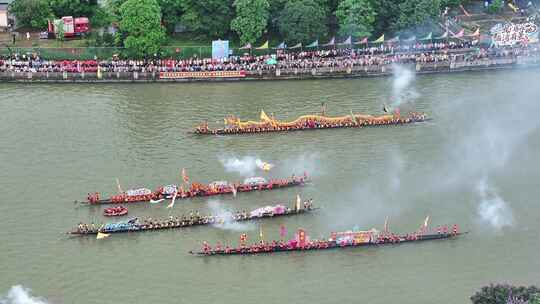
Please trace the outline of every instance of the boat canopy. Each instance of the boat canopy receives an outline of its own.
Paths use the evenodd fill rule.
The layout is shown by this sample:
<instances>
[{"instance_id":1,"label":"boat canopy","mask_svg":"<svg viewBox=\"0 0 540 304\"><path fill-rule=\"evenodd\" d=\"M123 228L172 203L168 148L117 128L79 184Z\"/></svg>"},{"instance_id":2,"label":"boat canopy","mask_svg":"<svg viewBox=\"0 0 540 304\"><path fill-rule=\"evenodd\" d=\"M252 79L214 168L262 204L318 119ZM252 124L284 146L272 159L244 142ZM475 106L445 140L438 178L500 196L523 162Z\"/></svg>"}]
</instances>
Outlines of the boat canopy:
<instances>
[{"instance_id":1,"label":"boat canopy","mask_svg":"<svg viewBox=\"0 0 540 304\"><path fill-rule=\"evenodd\" d=\"M149 189L145 188L141 188L137 189L131 189L126 191L126 195L129 196L146 195L150 194L153 192Z\"/></svg>"},{"instance_id":2,"label":"boat canopy","mask_svg":"<svg viewBox=\"0 0 540 304\"><path fill-rule=\"evenodd\" d=\"M229 184L229 182L225 181L215 181L211 183L210 182L210 186L218 187L221 186L221 187L228 186Z\"/></svg>"},{"instance_id":3,"label":"boat canopy","mask_svg":"<svg viewBox=\"0 0 540 304\"><path fill-rule=\"evenodd\" d=\"M167 195L168 194L172 195L173 194L177 192L177 186L175 185L165 185L167 186L163 186L163 188L162 193Z\"/></svg>"},{"instance_id":4,"label":"boat canopy","mask_svg":"<svg viewBox=\"0 0 540 304\"><path fill-rule=\"evenodd\" d=\"M267 183L266 179L262 177L251 177L244 180L244 184L255 185L257 185Z\"/></svg>"},{"instance_id":5,"label":"boat canopy","mask_svg":"<svg viewBox=\"0 0 540 304\"><path fill-rule=\"evenodd\" d=\"M284 214L286 210L286 207L282 205L277 205L275 206L268 206L259 208L254 210L250 212L250 216L255 217L260 217L266 214Z\"/></svg>"}]
</instances>

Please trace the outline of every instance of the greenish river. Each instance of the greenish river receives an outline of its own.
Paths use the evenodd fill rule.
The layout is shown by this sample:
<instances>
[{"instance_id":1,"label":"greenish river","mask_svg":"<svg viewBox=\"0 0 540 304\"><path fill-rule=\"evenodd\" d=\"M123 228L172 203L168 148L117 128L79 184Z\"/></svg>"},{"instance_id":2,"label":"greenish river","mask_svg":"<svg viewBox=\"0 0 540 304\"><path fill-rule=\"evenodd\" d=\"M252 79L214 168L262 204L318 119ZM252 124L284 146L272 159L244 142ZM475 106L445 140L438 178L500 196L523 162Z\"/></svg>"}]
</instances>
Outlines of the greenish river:
<instances>
[{"instance_id":1,"label":"greenish river","mask_svg":"<svg viewBox=\"0 0 540 304\"><path fill-rule=\"evenodd\" d=\"M327 114L380 113L383 103L393 100L393 86L401 87L401 79L383 78L340 80L173 84L40 85L0 84L0 186L0 303L13 303L24 292L11 286L21 285L48 303L383 303L467 303L476 289L492 282L540 284L540 209L538 180L540 176L540 101L539 70L419 76L403 89L409 101L401 107L427 112L434 120L414 125L358 129L342 129L227 137L197 137L186 132L204 119L218 125L227 114L235 114L244 119L257 119L261 108L281 119L293 119L302 114L319 112L322 101L327 103ZM199 198L177 202L171 214L182 214L199 208L203 213L229 209L250 209L280 202L292 203L297 193L324 208L313 214L217 228L207 227L112 236L106 239L68 238L64 233L81 222L103 222L102 207L77 206L72 201L84 199L88 192L100 191L104 195L116 193L116 177L124 188L149 187L178 182L184 167L192 181L241 180L247 176L284 177L308 171L313 177L312 185L268 192L242 193L236 197ZM240 233L247 232L251 241L257 241L261 225L266 239L279 239L279 225L286 225L290 238L297 227L305 228L312 239L355 227L382 229L387 215L391 229L399 233L416 231L429 214L433 225L457 223L471 234L452 240L393 246L255 256L193 257L187 253L205 241L237 244ZM166 217L170 212L165 203L153 205L142 203L129 205L130 216ZM256 158L277 165L269 174L252 170Z\"/></svg>"}]
</instances>

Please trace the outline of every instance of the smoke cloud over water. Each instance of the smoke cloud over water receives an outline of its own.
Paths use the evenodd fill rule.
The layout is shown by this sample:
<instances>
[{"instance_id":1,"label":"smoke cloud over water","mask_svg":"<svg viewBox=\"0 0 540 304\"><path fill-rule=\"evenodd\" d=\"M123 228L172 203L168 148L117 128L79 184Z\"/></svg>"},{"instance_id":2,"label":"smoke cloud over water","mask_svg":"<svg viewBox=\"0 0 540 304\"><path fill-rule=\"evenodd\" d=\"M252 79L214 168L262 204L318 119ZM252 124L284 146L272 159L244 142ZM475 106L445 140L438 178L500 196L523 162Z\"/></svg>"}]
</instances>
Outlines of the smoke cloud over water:
<instances>
[{"instance_id":1,"label":"smoke cloud over water","mask_svg":"<svg viewBox=\"0 0 540 304\"><path fill-rule=\"evenodd\" d=\"M519 206L515 205L511 208L510 203L501 197L511 197L511 193L507 194L498 192L496 182L497 180L510 178L522 164L518 160L520 154L529 149L527 142L535 136L540 127L540 122L537 118L540 113L540 106L537 101L540 94L539 86L531 84L527 78L513 79L512 74L505 77L493 77L494 81L488 85L494 90L480 91L470 88L453 96L444 98L444 103L440 103L434 107L441 138L444 138L441 152L436 159L436 171L429 167L425 173L425 184L430 186L434 193L451 193L460 192L472 194L474 202L471 213L476 215L476 220L497 230L512 226L514 219L514 212Z\"/></svg>"},{"instance_id":2,"label":"smoke cloud over water","mask_svg":"<svg viewBox=\"0 0 540 304\"><path fill-rule=\"evenodd\" d=\"M477 210L479 217L483 223L487 223L492 227L498 230L502 229L504 227L512 226L514 221L512 211L508 203L503 200L493 188L488 185L486 180L481 180L477 186L477 190L480 200Z\"/></svg>"},{"instance_id":3,"label":"smoke cloud over water","mask_svg":"<svg viewBox=\"0 0 540 304\"><path fill-rule=\"evenodd\" d=\"M323 170L320 165L320 156L316 153L303 153L305 154L296 155L271 164L272 168L270 171L273 175L282 177L291 175L292 174L301 175L305 172L311 176L315 175L319 176L323 174ZM262 166L266 162L257 157L248 155L243 157L238 157L234 156L228 157L219 156L219 160L222 164L227 172L233 172L245 177L249 177L262 174Z\"/></svg>"},{"instance_id":4,"label":"smoke cloud over water","mask_svg":"<svg viewBox=\"0 0 540 304\"><path fill-rule=\"evenodd\" d=\"M392 104L391 102L392 107L397 107L405 103L412 102L420 95L416 91L413 86L412 86L415 80L415 72L395 63L392 67L393 74L392 81Z\"/></svg>"},{"instance_id":5,"label":"smoke cloud over water","mask_svg":"<svg viewBox=\"0 0 540 304\"><path fill-rule=\"evenodd\" d=\"M538 100L540 88L533 79L526 79L522 75L500 74L483 76L482 80L472 76L466 80L493 90L481 90L464 82L458 88L443 88L430 97L431 107L430 114L434 119L432 124L423 127L407 145L408 153L404 153L406 148L389 151L369 172L364 171L355 178L357 185L343 196L347 209L337 212L330 225L343 225L381 223L386 216L395 217L402 213L412 216L443 215L443 221L468 224L462 220L472 215L473 221L495 230L511 227L523 208L516 199L522 195L517 187L508 192L498 182L510 179L520 172L522 154L531 155L529 143L537 143L540 132L540 104ZM538 78L539 73L534 73L532 78ZM420 210L429 214L417 214ZM408 87L398 83L399 88Z\"/></svg>"},{"instance_id":6,"label":"smoke cloud over water","mask_svg":"<svg viewBox=\"0 0 540 304\"><path fill-rule=\"evenodd\" d=\"M5 296L0 296L0 304L47 304L48 302L44 299L37 297L32 296L30 289L24 287L20 285L16 285L11 287L11 288Z\"/></svg>"},{"instance_id":7,"label":"smoke cloud over water","mask_svg":"<svg viewBox=\"0 0 540 304\"><path fill-rule=\"evenodd\" d=\"M222 157L219 158L220 161L225 168L227 172L233 172L238 173L243 176L251 176L255 175L256 170L257 170L262 166L263 162L261 159L251 156L246 156L241 158L233 157L226 158Z\"/></svg>"},{"instance_id":8,"label":"smoke cloud over water","mask_svg":"<svg viewBox=\"0 0 540 304\"><path fill-rule=\"evenodd\" d=\"M224 230L237 231L241 231L243 232L256 229L254 223L245 223L235 222L230 219L233 214L233 212L227 210L223 207L221 202L216 200L211 200L208 202L208 206L212 215L220 217L224 217L228 219L224 223L214 224L213 227Z\"/></svg>"}]
</instances>

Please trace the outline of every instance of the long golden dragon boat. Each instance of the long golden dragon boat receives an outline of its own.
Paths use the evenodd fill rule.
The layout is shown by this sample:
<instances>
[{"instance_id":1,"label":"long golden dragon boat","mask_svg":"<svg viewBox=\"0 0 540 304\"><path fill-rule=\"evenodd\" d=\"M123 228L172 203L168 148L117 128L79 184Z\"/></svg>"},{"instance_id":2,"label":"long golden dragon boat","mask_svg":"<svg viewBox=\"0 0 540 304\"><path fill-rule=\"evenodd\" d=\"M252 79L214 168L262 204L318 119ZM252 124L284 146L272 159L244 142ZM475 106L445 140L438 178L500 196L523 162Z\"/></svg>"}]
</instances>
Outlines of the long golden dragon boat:
<instances>
[{"instance_id":1,"label":"long golden dragon boat","mask_svg":"<svg viewBox=\"0 0 540 304\"><path fill-rule=\"evenodd\" d=\"M353 114L351 110L350 115L335 117L326 116L324 113L320 115L303 115L294 120L289 122L281 121L268 116L262 109L260 115L260 121L241 121L238 117L230 116L224 119L224 127L215 129L209 128L208 123L204 123L197 126L194 132L197 134L208 135L223 135L244 134L295 131L323 129L340 128L357 128L375 126L408 124L430 120L425 113L414 112L410 112L405 115L401 115L398 108L394 112L382 115Z\"/></svg>"}]
</instances>

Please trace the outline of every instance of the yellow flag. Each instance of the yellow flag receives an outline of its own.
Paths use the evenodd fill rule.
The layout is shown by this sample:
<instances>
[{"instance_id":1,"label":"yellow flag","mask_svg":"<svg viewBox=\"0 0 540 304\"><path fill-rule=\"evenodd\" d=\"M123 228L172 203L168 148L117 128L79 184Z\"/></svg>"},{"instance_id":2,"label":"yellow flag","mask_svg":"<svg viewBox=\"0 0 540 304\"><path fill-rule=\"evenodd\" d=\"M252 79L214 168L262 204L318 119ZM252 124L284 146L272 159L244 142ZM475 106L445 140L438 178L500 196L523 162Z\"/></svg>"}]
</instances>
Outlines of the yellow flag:
<instances>
[{"instance_id":1,"label":"yellow flag","mask_svg":"<svg viewBox=\"0 0 540 304\"><path fill-rule=\"evenodd\" d=\"M383 43L385 40L384 34L383 34L376 40L372 42L374 43Z\"/></svg>"},{"instance_id":2,"label":"yellow flag","mask_svg":"<svg viewBox=\"0 0 540 304\"><path fill-rule=\"evenodd\" d=\"M262 241L263 243L264 238L263 237L264 235L263 234L262 225L260 228L260 233L259 234L261 243Z\"/></svg>"},{"instance_id":3,"label":"yellow flag","mask_svg":"<svg viewBox=\"0 0 540 304\"><path fill-rule=\"evenodd\" d=\"M106 238L110 236L110 234L109 234L98 232L97 236L96 237L97 240Z\"/></svg>"},{"instance_id":4,"label":"yellow flag","mask_svg":"<svg viewBox=\"0 0 540 304\"><path fill-rule=\"evenodd\" d=\"M264 44L257 48L256 48L257 50L268 49L269 47L269 43L267 40Z\"/></svg>"},{"instance_id":5,"label":"yellow flag","mask_svg":"<svg viewBox=\"0 0 540 304\"><path fill-rule=\"evenodd\" d=\"M261 121L263 121L267 122L271 121L271 120L264 111L265 110L261 110L260 117Z\"/></svg>"},{"instance_id":6,"label":"yellow flag","mask_svg":"<svg viewBox=\"0 0 540 304\"><path fill-rule=\"evenodd\" d=\"M351 118L352 121L355 125L357 123L356 118L354 115L352 110L350 110Z\"/></svg>"},{"instance_id":7,"label":"yellow flag","mask_svg":"<svg viewBox=\"0 0 540 304\"><path fill-rule=\"evenodd\" d=\"M265 171L270 171L272 167L272 165L268 163L264 162L262 166L262 170Z\"/></svg>"}]
</instances>

